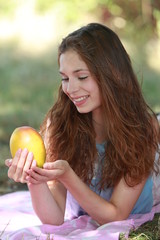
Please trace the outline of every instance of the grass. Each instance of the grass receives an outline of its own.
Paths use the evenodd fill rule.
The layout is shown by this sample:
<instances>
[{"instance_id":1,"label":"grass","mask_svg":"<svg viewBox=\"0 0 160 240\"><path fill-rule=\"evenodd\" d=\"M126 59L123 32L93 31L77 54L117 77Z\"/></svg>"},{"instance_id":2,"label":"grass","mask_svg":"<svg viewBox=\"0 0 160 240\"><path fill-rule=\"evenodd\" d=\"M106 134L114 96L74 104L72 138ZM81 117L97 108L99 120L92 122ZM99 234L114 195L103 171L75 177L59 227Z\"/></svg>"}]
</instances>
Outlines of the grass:
<instances>
[{"instance_id":1,"label":"grass","mask_svg":"<svg viewBox=\"0 0 160 240\"><path fill-rule=\"evenodd\" d=\"M0 50L1 53L0 58L0 71L1 69L0 84L1 93L0 100L0 112L1 120L0 133L1 131L0 140L6 142L6 137L8 140L8 131L21 124L30 124L34 126L34 127L38 127L50 105L52 104L53 100L53 95L56 91L58 82L57 71L58 73L54 54L45 54L48 56L40 56L36 58L29 56L19 55L14 48L14 46L10 46L10 48L4 48Z\"/></svg>"},{"instance_id":2,"label":"grass","mask_svg":"<svg viewBox=\"0 0 160 240\"><path fill-rule=\"evenodd\" d=\"M9 144L9 138L14 129L22 125L28 125L38 129L46 113L53 103L57 92L59 81L56 51L55 51L54 46L47 52L42 55L34 56L25 53L19 52L16 41L0 47L0 124L0 194L17 190L23 188L23 185L15 183L8 179L7 174L7 169L4 165L4 159L10 157ZM160 109L160 86L159 73L149 67L145 61L143 68L144 72L142 75L141 69L139 72L140 67L133 63L138 76L140 80L143 74L143 84L142 86L144 95L147 101L152 108L159 111ZM157 222L159 218L157 214L152 221L140 227L138 230L134 230L130 232L129 239L139 240L150 239L158 240L160 238L157 231ZM124 240L124 235L121 235L121 240ZM139 57L134 55L135 59Z\"/></svg>"},{"instance_id":3,"label":"grass","mask_svg":"<svg viewBox=\"0 0 160 240\"><path fill-rule=\"evenodd\" d=\"M150 222L148 222L139 227L138 229L134 230L134 229L130 231L128 238L128 240L159 240L160 238L160 213L156 213L158 214L155 214L154 219ZM125 234L122 233L120 236L120 240L126 240Z\"/></svg>"},{"instance_id":4,"label":"grass","mask_svg":"<svg viewBox=\"0 0 160 240\"><path fill-rule=\"evenodd\" d=\"M57 59L56 54L54 49L51 49L50 52L47 52L43 55L36 56L32 56L22 53L17 50L17 45L15 41L9 45L4 45L0 47L0 119L0 189L6 181L8 181L7 173L7 169L4 165L4 159L10 157L9 142L10 136L15 128L24 125L28 125L34 127L35 129L39 129L41 123L46 113L52 104L56 95L58 86L60 81L58 74Z\"/></svg>"}]
</instances>

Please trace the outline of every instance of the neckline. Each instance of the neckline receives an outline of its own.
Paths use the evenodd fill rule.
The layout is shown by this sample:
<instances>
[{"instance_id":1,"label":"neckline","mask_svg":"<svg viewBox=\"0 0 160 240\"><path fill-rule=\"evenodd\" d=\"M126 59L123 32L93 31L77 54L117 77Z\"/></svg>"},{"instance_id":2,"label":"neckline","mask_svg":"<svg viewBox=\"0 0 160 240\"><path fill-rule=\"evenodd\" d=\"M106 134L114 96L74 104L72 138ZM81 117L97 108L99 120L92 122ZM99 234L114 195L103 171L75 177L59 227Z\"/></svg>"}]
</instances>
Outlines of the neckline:
<instances>
[{"instance_id":1,"label":"neckline","mask_svg":"<svg viewBox=\"0 0 160 240\"><path fill-rule=\"evenodd\" d=\"M101 143L96 143L97 146L105 146L107 142L108 141L105 141Z\"/></svg>"}]
</instances>

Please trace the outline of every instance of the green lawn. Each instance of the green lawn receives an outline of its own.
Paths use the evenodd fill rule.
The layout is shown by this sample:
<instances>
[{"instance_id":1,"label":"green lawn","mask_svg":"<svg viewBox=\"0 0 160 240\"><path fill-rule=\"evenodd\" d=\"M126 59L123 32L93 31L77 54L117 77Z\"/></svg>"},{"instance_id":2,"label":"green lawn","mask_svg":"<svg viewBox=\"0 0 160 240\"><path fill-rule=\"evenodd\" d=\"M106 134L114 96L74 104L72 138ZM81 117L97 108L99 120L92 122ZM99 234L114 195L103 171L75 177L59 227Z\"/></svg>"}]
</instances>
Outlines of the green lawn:
<instances>
[{"instance_id":1,"label":"green lawn","mask_svg":"<svg viewBox=\"0 0 160 240\"><path fill-rule=\"evenodd\" d=\"M142 226L135 230L131 230L128 240L159 240L160 238L160 214L158 213L159 214L155 214L153 221L149 222L146 223L142 225ZM124 235L125 234L121 234L120 236L120 240L126 240L126 239Z\"/></svg>"},{"instance_id":2,"label":"green lawn","mask_svg":"<svg viewBox=\"0 0 160 240\"><path fill-rule=\"evenodd\" d=\"M53 103L57 93L57 89L60 82L61 81L58 75L57 58L54 48L48 52L43 55L38 56L34 57L27 55L18 52L16 45L12 44L8 46L1 46L0 51L0 183L8 180L7 179L6 169L4 165L4 160L10 156L9 145L9 140L11 134L15 128L24 125L28 125L38 130L43 119L46 113Z\"/></svg>"}]
</instances>

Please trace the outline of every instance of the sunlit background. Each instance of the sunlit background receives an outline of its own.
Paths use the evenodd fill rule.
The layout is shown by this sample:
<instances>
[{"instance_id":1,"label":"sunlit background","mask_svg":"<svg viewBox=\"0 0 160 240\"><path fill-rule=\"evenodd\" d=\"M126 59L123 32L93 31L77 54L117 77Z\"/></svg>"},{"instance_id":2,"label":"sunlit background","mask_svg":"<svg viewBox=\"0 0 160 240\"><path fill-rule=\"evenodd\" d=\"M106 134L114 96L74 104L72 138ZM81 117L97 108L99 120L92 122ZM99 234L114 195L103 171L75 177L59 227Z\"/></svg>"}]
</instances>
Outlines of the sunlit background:
<instances>
[{"instance_id":1,"label":"sunlit background","mask_svg":"<svg viewBox=\"0 0 160 240\"><path fill-rule=\"evenodd\" d=\"M157 112L160 111L160 0L84 0L86 1L75 0L0 0L0 184L6 183L7 179L6 169L4 166L4 159L10 156L9 147L9 139L11 134L16 127L24 125L30 125L38 130L46 113L55 100L57 89L60 83L58 72L57 59L57 47L63 37L70 32L85 24L92 22L100 22L110 27L118 34L130 56L136 73L141 84L144 96L149 105Z\"/></svg>"}]
</instances>

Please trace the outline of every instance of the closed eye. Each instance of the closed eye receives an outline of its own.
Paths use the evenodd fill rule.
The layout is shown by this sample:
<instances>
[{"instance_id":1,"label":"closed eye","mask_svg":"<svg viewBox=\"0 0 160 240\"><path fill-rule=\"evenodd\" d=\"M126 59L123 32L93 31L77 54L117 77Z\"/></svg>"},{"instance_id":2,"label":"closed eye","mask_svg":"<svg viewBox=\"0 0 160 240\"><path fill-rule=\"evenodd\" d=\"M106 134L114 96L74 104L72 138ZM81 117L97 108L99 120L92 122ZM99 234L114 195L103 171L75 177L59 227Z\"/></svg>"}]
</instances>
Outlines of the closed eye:
<instances>
[{"instance_id":1,"label":"closed eye","mask_svg":"<svg viewBox=\"0 0 160 240\"><path fill-rule=\"evenodd\" d=\"M79 80L83 80L89 77L87 76L83 76L85 77L78 77Z\"/></svg>"},{"instance_id":2,"label":"closed eye","mask_svg":"<svg viewBox=\"0 0 160 240\"><path fill-rule=\"evenodd\" d=\"M60 80L64 81L68 81L70 79L68 78L63 78Z\"/></svg>"}]
</instances>

